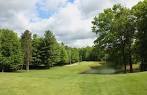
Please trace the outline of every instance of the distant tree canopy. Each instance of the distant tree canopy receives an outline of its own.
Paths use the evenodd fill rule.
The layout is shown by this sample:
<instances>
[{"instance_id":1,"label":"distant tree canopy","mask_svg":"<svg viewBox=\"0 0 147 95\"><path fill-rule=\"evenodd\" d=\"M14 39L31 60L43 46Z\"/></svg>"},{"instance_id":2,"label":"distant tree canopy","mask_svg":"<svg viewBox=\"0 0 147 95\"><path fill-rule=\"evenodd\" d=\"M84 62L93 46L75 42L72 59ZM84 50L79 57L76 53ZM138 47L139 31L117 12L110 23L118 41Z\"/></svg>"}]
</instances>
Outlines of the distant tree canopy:
<instances>
[{"instance_id":1,"label":"distant tree canopy","mask_svg":"<svg viewBox=\"0 0 147 95\"><path fill-rule=\"evenodd\" d=\"M61 47L60 50L60 59L59 63L62 65L70 63L69 62L69 57L66 49L65 48L64 44L63 43L59 46Z\"/></svg>"},{"instance_id":2,"label":"distant tree canopy","mask_svg":"<svg viewBox=\"0 0 147 95\"><path fill-rule=\"evenodd\" d=\"M81 61L99 61L103 60L103 55L99 48L93 47L87 47L83 48L80 48L79 51L79 56Z\"/></svg>"}]
</instances>

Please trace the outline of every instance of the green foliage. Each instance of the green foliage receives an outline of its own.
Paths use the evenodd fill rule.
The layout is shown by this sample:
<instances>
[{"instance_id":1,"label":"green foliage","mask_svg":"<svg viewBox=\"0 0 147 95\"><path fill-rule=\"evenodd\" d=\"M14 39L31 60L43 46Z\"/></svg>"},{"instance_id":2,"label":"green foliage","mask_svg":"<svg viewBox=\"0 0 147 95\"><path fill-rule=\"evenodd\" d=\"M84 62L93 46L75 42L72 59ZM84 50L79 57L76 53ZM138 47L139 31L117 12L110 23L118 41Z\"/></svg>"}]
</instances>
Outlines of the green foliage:
<instances>
[{"instance_id":1,"label":"green foliage","mask_svg":"<svg viewBox=\"0 0 147 95\"><path fill-rule=\"evenodd\" d=\"M92 48L93 49L92 47L85 47L87 48L82 48L79 50L81 61L90 61L91 59Z\"/></svg>"},{"instance_id":2,"label":"green foliage","mask_svg":"<svg viewBox=\"0 0 147 95\"><path fill-rule=\"evenodd\" d=\"M93 54L94 54L94 56L96 55L94 53L92 54L93 51L93 47L85 47L85 48L80 48L79 53L80 54L80 59L81 61L91 61L94 60L94 58L92 58ZM94 52L95 52L95 51Z\"/></svg>"},{"instance_id":3,"label":"green foliage","mask_svg":"<svg viewBox=\"0 0 147 95\"><path fill-rule=\"evenodd\" d=\"M22 61L23 57L23 56L21 48L21 44L17 35L17 34L10 30L6 29L0 29L0 68L2 71L17 70L19 65L21 65L23 60Z\"/></svg>"},{"instance_id":4,"label":"green foliage","mask_svg":"<svg viewBox=\"0 0 147 95\"><path fill-rule=\"evenodd\" d=\"M100 47L97 46L99 45L93 47L89 47L81 48L79 50L80 61L100 61L104 60L104 55L105 55L103 51L103 49L102 51Z\"/></svg>"},{"instance_id":5,"label":"green foliage","mask_svg":"<svg viewBox=\"0 0 147 95\"><path fill-rule=\"evenodd\" d=\"M115 63L116 65L119 64L121 65L124 64L126 69L126 64L130 64L130 70L132 71L131 67L132 65L132 48L134 36L135 28L134 26L135 22L135 16L133 16L130 10L120 5L115 5L111 8L107 8L109 9L104 10L104 12L99 14L99 16L97 16L94 18L92 30L97 34L98 34L98 37L96 41L95 40L95 44L103 50L107 56L106 55L106 60Z\"/></svg>"},{"instance_id":6,"label":"green foliage","mask_svg":"<svg viewBox=\"0 0 147 95\"><path fill-rule=\"evenodd\" d=\"M67 63L71 64L72 63L79 62L80 61L80 57L79 50L78 48L73 48L66 46L65 48L67 52L68 57L68 61L70 61Z\"/></svg>"},{"instance_id":7,"label":"green foliage","mask_svg":"<svg viewBox=\"0 0 147 95\"><path fill-rule=\"evenodd\" d=\"M56 40L52 32L50 31L46 31L44 35L45 37L43 40L41 51L42 59L43 62L41 63L43 63L49 67L55 65L53 64L57 64L60 60L60 52L59 45Z\"/></svg>"},{"instance_id":8,"label":"green foliage","mask_svg":"<svg viewBox=\"0 0 147 95\"><path fill-rule=\"evenodd\" d=\"M35 34L33 35L32 46L32 64L35 65L41 65L41 53L40 55L41 51L41 49L40 51L41 47L41 44L43 40L41 40L43 39L39 37Z\"/></svg>"},{"instance_id":9,"label":"green foliage","mask_svg":"<svg viewBox=\"0 0 147 95\"><path fill-rule=\"evenodd\" d=\"M58 62L62 65L69 63L69 60L67 52L65 48L64 44L61 44L60 49L60 62Z\"/></svg>"},{"instance_id":10,"label":"green foliage","mask_svg":"<svg viewBox=\"0 0 147 95\"><path fill-rule=\"evenodd\" d=\"M135 63L141 62L141 64L144 68L145 65L143 64L147 64L147 39L147 27L146 29L147 23L147 0L145 0L140 2L131 9L131 10L127 8L120 5L115 5L111 8L105 9L103 13L101 13L93 19L95 20L93 22L92 20L93 28L92 26L92 31L97 34L97 38L95 42L95 46L99 47L96 49L103 51L103 52L105 55L105 59L110 62L117 65L124 65L125 68L123 69L126 69L126 65L129 64L130 66L130 72L132 72L132 65L133 61ZM141 70L147 70L147 67L146 67Z\"/></svg>"},{"instance_id":11,"label":"green foliage","mask_svg":"<svg viewBox=\"0 0 147 95\"><path fill-rule=\"evenodd\" d=\"M79 61L79 53L78 49L74 48L72 48L71 51L71 62L74 63Z\"/></svg>"},{"instance_id":12,"label":"green foliage","mask_svg":"<svg viewBox=\"0 0 147 95\"><path fill-rule=\"evenodd\" d=\"M24 62L26 66L26 69L28 72L29 68L29 64L31 63L32 59L32 43L31 32L27 30L22 34L21 39L21 41L24 55Z\"/></svg>"},{"instance_id":13,"label":"green foliage","mask_svg":"<svg viewBox=\"0 0 147 95\"><path fill-rule=\"evenodd\" d=\"M56 41L55 37L51 31L46 31L44 35L44 37L40 37L35 34L34 36L33 34L32 47L33 47L32 52L33 50L32 55L32 65L39 66L44 65L48 67L50 67L54 65L63 65L68 63L69 62L68 59L68 55L63 44L62 45L58 45L60 44Z\"/></svg>"},{"instance_id":14,"label":"green foliage","mask_svg":"<svg viewBox=\"0 0 147 95\"><path fill-rule=\"evenodd\" d=\"M147 26L146 28L147 24L147 0L142 1L144 2L139 2L138 4L134 6L132 10L134 14L136 17L136 22L137 20L136 25L137 30L136 35L136 45L138 53L140 57L141 63L143 64L147 64Z\"/></svg>"},{"instance_id":15,"label":"green foliage","mask_svg":"<svg viewBox=\"0 0 147 95\"><path fill-rule=\"evenodd\" d=\"M104 58L105 56L103 49L102 51L100 47L96 46L94 47L93 47L91 52L90 55L90 61L102 61L106 59Z\"/></svg>"}]
</instances>

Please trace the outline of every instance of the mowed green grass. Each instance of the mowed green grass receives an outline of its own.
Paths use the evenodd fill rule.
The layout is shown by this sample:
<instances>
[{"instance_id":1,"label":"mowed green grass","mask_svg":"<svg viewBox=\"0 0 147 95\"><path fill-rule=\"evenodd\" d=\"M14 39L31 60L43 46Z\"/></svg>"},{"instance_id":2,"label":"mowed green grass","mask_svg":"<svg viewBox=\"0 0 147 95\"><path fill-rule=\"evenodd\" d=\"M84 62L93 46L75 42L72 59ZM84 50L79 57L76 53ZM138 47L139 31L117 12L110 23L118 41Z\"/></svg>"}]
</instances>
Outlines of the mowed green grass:
<instances>
[{"instance_id":1,"label":"mowed green grass","mask_svg":"<svg viewBox=\"0 0 147 95\"><path fill-rule=\"evenodd\" d=\"M99 75L100 74L80 74L80 72L82 72L90 68L89 66L97 64L96 62L83 62L81 63L76 65L59 67L55 67L48 70L31 70L30 72L14 73L0 73L0 95L147 95L147 72L142 73L124 74Z\"/></svg>"}]
</instances>

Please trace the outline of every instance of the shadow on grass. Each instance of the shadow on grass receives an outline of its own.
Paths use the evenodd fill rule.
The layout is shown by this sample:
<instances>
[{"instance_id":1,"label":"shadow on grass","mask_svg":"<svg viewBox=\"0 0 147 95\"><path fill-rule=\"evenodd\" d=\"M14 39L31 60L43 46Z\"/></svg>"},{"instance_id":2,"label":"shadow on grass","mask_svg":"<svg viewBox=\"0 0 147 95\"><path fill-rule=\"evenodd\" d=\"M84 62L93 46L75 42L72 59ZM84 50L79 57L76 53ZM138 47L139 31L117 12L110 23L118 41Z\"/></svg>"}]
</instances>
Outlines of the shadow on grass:
<instances>
[{"instance_id":1,"label":"shadow on grass","mask_svg":"<svg viewBox=\"0 0 147 95\"><path fill-rule=\"evenodd\" d=\"M79 73L82 74L99 74L106 75L119 74L125 74L123 69L121 68L117 69L110 65L104 64L103 63L100 65L90 66L90 68L89 69ZM139 68L135 68L134 70L133 68L133 73L135 73L140 72ZM129 73L129 69L128 68L127 73Z\"/></svg>"}]
</instances>

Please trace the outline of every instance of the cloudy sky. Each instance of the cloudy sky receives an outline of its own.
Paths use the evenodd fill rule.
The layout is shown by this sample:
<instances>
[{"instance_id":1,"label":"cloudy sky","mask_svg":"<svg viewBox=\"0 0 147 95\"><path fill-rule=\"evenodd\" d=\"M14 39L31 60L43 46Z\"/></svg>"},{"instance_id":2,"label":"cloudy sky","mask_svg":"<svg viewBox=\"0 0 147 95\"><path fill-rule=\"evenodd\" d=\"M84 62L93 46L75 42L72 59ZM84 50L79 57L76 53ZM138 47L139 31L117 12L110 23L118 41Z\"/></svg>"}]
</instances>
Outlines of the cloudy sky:
<instances>
[{"instance_id":1,"label":"cloudy sky","mask_svg":"<svg viewBox=\"0 0 147 95\"><path fill-rule=\"evenodd\" d=\"M93 45L93 41L97 38L95 34L91 32L91 22L94 16L99 13L103 11L103 9L108 8L117 3L121 3L125 6L130 8L138 2L140 1L138 0L0 0L0 28L8 28L16 31L20 36L23 31L27 29L31 31L33 33L35 33L42 36L45 30L51 30L55 35L59 42L63 42L67 45L74 47L80 47L91 46Z\"/></svg>"}]
</instances>

